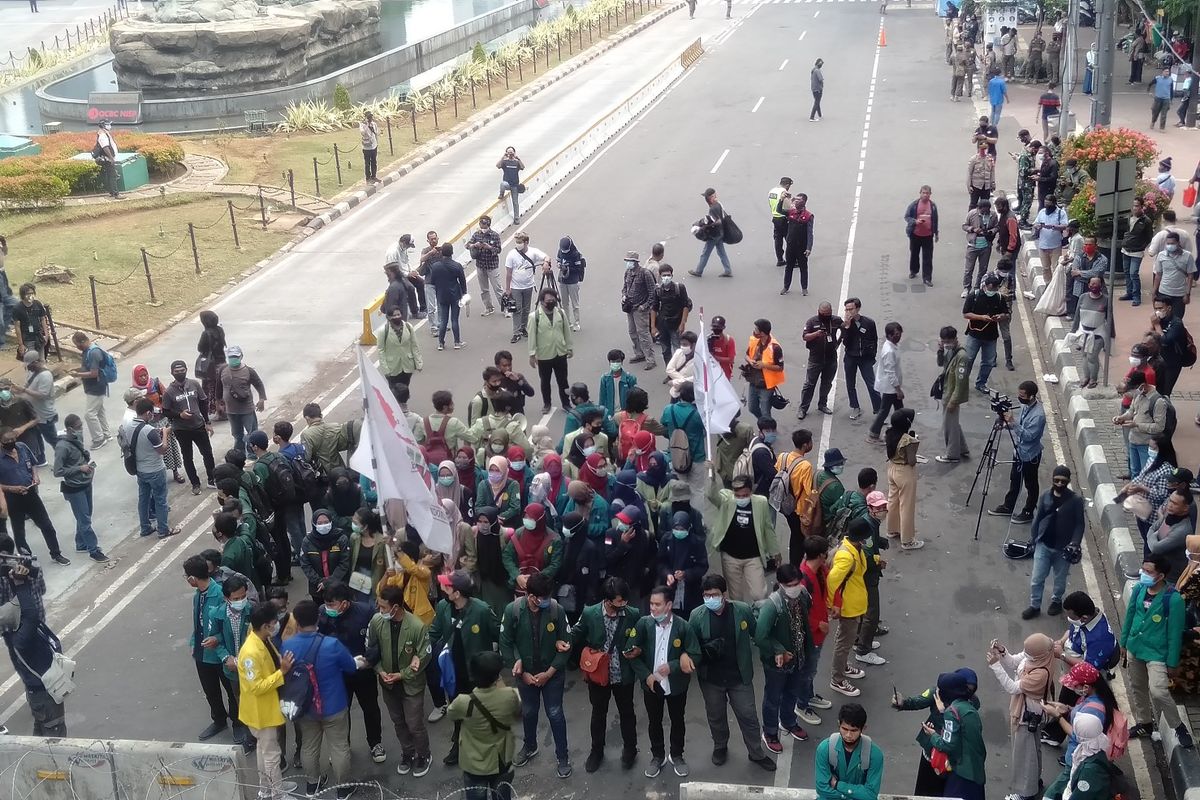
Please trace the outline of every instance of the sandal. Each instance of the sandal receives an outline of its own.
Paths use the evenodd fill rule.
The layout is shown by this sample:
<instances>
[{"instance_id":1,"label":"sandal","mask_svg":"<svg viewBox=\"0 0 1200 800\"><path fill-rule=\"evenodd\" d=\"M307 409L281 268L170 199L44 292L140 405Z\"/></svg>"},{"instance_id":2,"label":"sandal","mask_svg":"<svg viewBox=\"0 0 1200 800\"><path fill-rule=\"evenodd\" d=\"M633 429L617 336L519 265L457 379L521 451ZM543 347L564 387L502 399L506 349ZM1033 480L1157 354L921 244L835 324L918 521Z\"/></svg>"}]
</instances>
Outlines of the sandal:
<instances>
[{"instance_id":1,"label":"sandal","mask_svg":"<svg viewBox=\"0 0 1200 800\"><path fill-rule=\"evenodd\" d=\"M173 475L174 482L180 484L186 483L184 477L180 475L178 471L175 471Z\"/></svg>"}]
</instances>

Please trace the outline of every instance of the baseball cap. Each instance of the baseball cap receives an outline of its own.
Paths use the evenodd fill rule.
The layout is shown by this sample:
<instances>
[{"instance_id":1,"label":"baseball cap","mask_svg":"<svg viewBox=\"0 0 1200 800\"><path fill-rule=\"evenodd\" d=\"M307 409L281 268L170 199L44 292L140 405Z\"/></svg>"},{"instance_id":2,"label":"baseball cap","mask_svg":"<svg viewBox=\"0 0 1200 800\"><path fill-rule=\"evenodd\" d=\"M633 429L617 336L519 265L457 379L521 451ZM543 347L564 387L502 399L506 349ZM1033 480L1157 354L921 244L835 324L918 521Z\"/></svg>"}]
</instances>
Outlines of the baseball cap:
<instances>
[{"instance_id":1,"label":"baseball cap","mask_svg":"<svg viewBox=\"0 0 1200 800\"><path fill-rule=\"evenodd\" d=\"M236 345L232 345L225 348L225 354L228 359L230 357L243 358L243 352L241 347Z\"/></svg>"},{"instance_id":2,"label":"baseball cap","mask_svg":"<svg viewBox=\"0 0 1200 800\"><path fill-rule=\"evenodd\" d=\"M246 440L250 445L263 450L267 449L269 445L269 439L265 431L260 430L256 430L249 435Z\"/></svg>"},{"instance_id":3,"label":"baseball cap","mask_svg":"<svg viewBox=\"0 0 1200 800\"><path fill-rule=\"evenodd\" d=\"M473 584L471 577L466 571L461 570L457 570L447 574L440 574L437 579L440 585L464 593L469 592Z\"/></svg>"},{"instance_id":4,"label":"baseball cap","mask_svg":"<svg viewBox=\"0 0 1200 800\"><path fill-rule=\"evenodd\" d=\"M869 507L877 508L888 504L887 497L883 492L876 490L867 494L866 498L866 502Z\"/></svg>"}]
</instances>

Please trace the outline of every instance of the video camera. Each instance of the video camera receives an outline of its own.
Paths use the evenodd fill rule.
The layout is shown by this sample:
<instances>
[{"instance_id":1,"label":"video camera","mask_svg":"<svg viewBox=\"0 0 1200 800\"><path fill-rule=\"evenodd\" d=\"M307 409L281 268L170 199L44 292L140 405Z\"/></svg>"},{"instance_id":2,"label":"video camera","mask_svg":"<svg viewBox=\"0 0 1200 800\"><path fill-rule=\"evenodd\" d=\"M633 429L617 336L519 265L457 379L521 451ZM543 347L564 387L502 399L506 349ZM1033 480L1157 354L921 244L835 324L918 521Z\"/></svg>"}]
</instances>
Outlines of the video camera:
<instances>
[{"instance_id":1,"label":"video camera","mask_svg":"<svg viewBox=\"0 0 1200 800\"><path fill-rule=\"evenodd\" d=\"M992 411L999 415L1007 415L1013 408L1012 402L1009 395L1001 393L995 390L989 390L990 400L990 407Z\"/></svg>"},{"instance_id":2,"label":"video camera","mask_svg":"<svg viewBox=\"0 0 1200 800\"><path fill-rule=\"evenodd\" d=\"M34 576L39 572L38 561L36 556L22 554L0 553L0 578L7 578L11 572L12 568L16 566L23 566L28 569L30 578Z\"/></svg>"}]
</instances>

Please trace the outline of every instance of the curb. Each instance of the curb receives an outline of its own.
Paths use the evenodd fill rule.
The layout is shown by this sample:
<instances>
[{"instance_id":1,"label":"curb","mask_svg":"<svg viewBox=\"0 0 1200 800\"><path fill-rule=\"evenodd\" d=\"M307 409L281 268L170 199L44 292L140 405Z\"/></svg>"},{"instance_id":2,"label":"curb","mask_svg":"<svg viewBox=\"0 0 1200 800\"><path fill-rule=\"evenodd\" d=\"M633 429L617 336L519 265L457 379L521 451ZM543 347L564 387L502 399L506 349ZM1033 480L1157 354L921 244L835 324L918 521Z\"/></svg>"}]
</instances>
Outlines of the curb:
<instances>
[{"instance_id":1,"label":"curb","mask_svg":"<svg viewBox=\"0 0 1200 800\"><path fill-rule=\"evenodd\" d=\"M599 42L567 62L556 67L541 79L491 109L483 111L430 142L410 161L385 175L378 183L369 185L337 200L331 209L314 217L276 251L230 279L190 308L181 311L154 327L113 343L112 352L116 358L127 356L176 325L207 307L222 295L269 265L277 258L288 253L307 238L360 204L386 186L392 185L422 164L481 129L502 115L595 59L612 48L685 6L685 2L677 2L648 15L612 38ZM76 378L65 378L56 383L60 394L79 384Z\"/></svg>"},{"instance_id":2,"label":"curb","mask_svg":"<svg viewBox=\"0 0 1200 800\"><path fill-rule=\"evenodd\" d=\"M1097 419L1091 400L1109 399L1109 389L1084 391L1074 384L1078 377L1077 353L1064 341L1070 329L1063 317L1046 317L1041 326L1043 354L1048 358L1047 369L1058 376L1057 389L1092 493L1088 511L1093 523L1105 532L1103 556L1112 582L1119 585L1120 602L1119 609L1123 614L1140 569L1143 551L1136 546L1127 511L1114 500L1117 493L1116 468L1108 462L1097 429L1098 425L1110 424L1108 419ZM1173 784L1185 800L1200 800L1200 754L1195 749L1185 750L1178 747L1175 733L1159 718L1158 725ZM1020 264L1031 275L1028 281L1030 291L1039 298L1046 287L1035 242L1026 241L1021 248ZM1032 301L1026 307L1032 312Z\"/></svg>"}]
</instances>

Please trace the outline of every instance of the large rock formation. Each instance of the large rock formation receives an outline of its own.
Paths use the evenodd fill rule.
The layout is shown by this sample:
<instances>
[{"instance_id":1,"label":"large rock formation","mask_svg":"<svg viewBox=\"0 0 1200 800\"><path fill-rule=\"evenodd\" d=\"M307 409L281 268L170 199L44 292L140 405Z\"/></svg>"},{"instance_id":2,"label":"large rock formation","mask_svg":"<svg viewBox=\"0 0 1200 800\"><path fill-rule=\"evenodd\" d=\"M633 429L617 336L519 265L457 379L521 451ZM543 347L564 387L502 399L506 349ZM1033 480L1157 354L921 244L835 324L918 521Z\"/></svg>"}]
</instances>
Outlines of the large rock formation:
<instances>
[{"instance_id":1,"label":"large rock formation","mask_svg":"<svg viewBox=\"0 0 1200 800\"><path fill-rule=\"evenodd\" d=\"M153 12L117 22L110 30L110 43L120 89L141 89L151 96L229 93L271 88L301 82L377 52L380 0L320 0L263 5L250 0L158 0Z\"/></svg>"}]
</instances>

